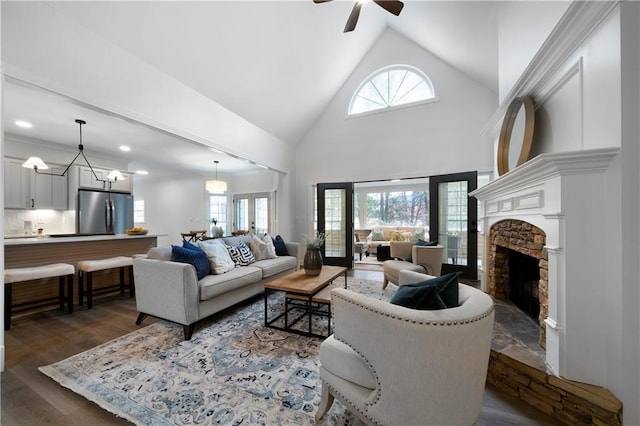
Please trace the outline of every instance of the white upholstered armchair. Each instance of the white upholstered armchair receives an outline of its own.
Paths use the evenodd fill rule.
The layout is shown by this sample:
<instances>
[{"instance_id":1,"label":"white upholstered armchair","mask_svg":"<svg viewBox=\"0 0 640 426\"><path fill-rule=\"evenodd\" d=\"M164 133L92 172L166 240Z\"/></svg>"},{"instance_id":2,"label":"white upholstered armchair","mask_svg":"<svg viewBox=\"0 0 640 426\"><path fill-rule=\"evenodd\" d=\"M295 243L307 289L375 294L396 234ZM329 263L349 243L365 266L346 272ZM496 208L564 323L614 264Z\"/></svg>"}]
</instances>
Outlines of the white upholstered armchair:
<instances>
[{"instance_id":1,"label":"white upholstered armchair","mask_svg":"<svg viewBox=\"0 0 640 426\"><path fill-rule=\"evenodd\" d=\"M406 270L418 272L435 276L440 275L444 253L444 247L439 245L435 246L419 246L412 243L400 242L390 242L391 247L390 251L391 257L402 259L403 260L388 260L383 262L384 279L382 289L386 288L389 282L399 285L399 275L401 271ZM411 254L411 262L404 261L409 258L409 254Z\"/></svg>"},{"instance_id":2,"label":"white upholstered armchair","mask_svg":"<svg viewBox=\"0 0 640 426\"><path fill-rule=\"evenodd\" d=\"M487 370L494 317L494 307L492 299L480 290L459 284L459 307L433 311L413 310L371 298L340 288L332 290L332 305L335 321L334 334L322 343L320 351L320 375L322 383L322 399L316 415L317 420L321 419L337 398L366 423L386 425L473 425L480 413ZM400 274L401 285L425 280L424 274L403 270Z\"/></svg>"}]
</instances>

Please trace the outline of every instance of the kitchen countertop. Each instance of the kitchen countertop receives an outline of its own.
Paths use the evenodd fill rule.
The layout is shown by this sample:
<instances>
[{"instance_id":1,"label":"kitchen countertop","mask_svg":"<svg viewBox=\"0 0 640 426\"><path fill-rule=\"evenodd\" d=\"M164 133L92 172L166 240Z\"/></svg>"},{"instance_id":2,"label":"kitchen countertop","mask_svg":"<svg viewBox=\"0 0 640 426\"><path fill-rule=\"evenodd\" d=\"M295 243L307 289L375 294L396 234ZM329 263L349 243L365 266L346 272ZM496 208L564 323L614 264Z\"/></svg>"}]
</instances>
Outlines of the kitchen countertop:
<instances>
[{"instance_id":1,"label":"kitchen countertop","mask_svg":"<svg viewBox=\"0 0 640 426\"><path fill-rule=\"evenodd\" d=\"M47 244L58 243L81 242L94 241L117 240L128 240L146 238L152 238L166 236L168 234L154 234L150 233L145 235L129 235L125 234L105 235L81 236L57 237L51 237L47 235L43 236L19 237L4 238L4 245L7 246L14 245Z\"/></svg>"}]
</instances>

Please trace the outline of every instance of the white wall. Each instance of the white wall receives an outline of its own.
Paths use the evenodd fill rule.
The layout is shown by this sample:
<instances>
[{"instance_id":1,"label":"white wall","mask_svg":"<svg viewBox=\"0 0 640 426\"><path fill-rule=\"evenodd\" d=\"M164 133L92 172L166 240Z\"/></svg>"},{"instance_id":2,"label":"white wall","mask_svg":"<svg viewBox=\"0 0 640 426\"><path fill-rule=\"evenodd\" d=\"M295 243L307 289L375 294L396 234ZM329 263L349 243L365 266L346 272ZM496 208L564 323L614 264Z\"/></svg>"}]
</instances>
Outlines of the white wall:
<instances>
[{"instance_id":1,"label":"white wall","mask_svg":"<svg viewBox=\"0 0 640 426\"><path fill-rule=\"evenodd\" d=\"M134 176L134 199L141 199L145 201L145 228L149 229L151 233L168 234L158 239L158 245L177 244L181 242L180 233L192 230L209 230L210 224L208 220L208 196L204 187L205 178L197 175L187 176L183 175L154 179L148 176L142 177ZM278 195L281 182L281 174L276 172L264 170L232 176L219 175L219 179L227 181L228 187L226 194L228 198L228 208L229 228L225 233L231 232L232 208L232 199L234 194L262 193L270 193L272 197L272 203L278 202L274 195ZM281 228L275 225L273 234L290 235L289 227L285 225ZM278 209L277 215L287 214L282 209Z\"/></svg>"},{"instance_id":2,"label":"white wall","mask_svg":"<svg viewBox=\"0 0 640 426\"><path fill-rule=\"evenodd\" d=\"M492 141L480 135L482 128L497 105L497 95L391 29L387 29L368 52L299 145L296 152L295 219L296 228L294 238L301 242L310 231L312 220L312 185L319 182L361 181L394 178L418 177L472 170L491 171L493 162ZM346 112L352 95L360 83L374 71L392 64L407 64L419 68L429 76L440 101L396 110L346 119Z\"/></svg>"},{"instance_id":3,"label":"white wall","mask_svg":"<svg viewBox=\"0 0 640 426\"><path fill-rule=\"evenodd\" d=\"M498 19L499 23L498 34L499 43L498 47L499 67L499 100L503 100L541 46L571 2L567 1L500 1L498 5Z\"/></svg>"}]
</instances>

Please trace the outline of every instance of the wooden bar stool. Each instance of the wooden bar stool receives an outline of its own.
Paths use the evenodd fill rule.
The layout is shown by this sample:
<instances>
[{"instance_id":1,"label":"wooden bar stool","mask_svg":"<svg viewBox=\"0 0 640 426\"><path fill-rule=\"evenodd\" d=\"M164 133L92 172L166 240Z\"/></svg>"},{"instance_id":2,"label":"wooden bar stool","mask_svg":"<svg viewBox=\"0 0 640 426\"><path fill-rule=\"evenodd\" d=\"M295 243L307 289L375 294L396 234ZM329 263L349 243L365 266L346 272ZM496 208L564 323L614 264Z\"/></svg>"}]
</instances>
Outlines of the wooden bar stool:
<instances>
[{"instance_id":1,"label":"wooden bar stool","mask_svg":"<svg viewBox=\"0 0 640 426\"><path fill-rule=\"evenodd\" d=\"M87 308L91 310L93 303L93 294L102 294L112 292L118 288L121 296L124 296L124 289L128 287L130 297L133 297L135 293L133 275L133 258L124 256L118 256L110 258L95 260L85 260L77 262L77 268L79 272L79 305L82 306L85 293L87 297ZM115 268L119 268L119 283L113 285L100 288L94 292L93 287L93 272ZM129 269L129 274L128 283L125 283L124 274L125 276L125 269ZM84 277L86 274L86 291L84 285Z\"/></svg>"},{"instance_id":2,"label":"wooden bar stool","mask_svg":"<svg viewBox=\"0 0 640 426\"><path fill-rule=\"evenodd\" d=\"M67 283L67 294L66 296L69 315L73 312L73 277L75 273L74 266L66 263L51 264L33 267L17 268L8 269L4 270L5 297L4 300L4 326L5 330L10 329L12 308L15 308L33 305L45 306L50 305L52 301L57 300L61 310L64 310L65 298L65 292L64 288L65 278ZM57 298L50 298L20 303L15 305L12 302L12 287L13 283L49 278L59 277L59 294Z\"/></svg>"}]
</instances>

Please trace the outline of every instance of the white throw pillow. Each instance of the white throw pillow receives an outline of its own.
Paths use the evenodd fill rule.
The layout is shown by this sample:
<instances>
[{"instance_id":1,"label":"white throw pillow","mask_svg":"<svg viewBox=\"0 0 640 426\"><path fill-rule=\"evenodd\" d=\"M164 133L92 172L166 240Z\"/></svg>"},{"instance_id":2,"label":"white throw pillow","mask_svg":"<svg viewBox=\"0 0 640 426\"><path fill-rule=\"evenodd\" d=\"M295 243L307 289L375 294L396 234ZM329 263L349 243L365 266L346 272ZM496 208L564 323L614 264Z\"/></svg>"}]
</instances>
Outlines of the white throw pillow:
<instances>
[{"instance_id":1,"label":"white throw pillow","mask_svg":"<svg viewBox=\"0 0 640 426\"><path fill-rule=\"evenodd\" d=\"M235 268L235 263L231 258L226 247L226 246L222 240L212 239L214 240L207 240L198 242L198 247L202 249L206 254L210 264L212 272L215 274L223 274Z\"/></svg>"},{"instance_id":2,"label":"white throw pillow","mask_svg":"<svg viewBox=\"0 0 640 426\"><path fill-rule=\"evenodd\" d=\"M255 257L256 260L272 259L277 257L274 245L270 235L267 234L261 239L253 233L250 243L250 248Z\"/></svg>"}]
</instances>

